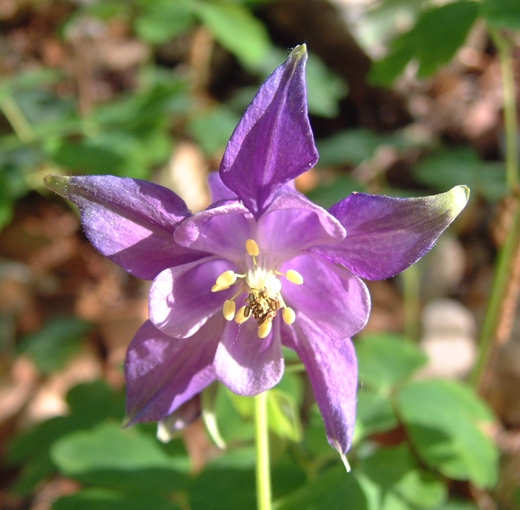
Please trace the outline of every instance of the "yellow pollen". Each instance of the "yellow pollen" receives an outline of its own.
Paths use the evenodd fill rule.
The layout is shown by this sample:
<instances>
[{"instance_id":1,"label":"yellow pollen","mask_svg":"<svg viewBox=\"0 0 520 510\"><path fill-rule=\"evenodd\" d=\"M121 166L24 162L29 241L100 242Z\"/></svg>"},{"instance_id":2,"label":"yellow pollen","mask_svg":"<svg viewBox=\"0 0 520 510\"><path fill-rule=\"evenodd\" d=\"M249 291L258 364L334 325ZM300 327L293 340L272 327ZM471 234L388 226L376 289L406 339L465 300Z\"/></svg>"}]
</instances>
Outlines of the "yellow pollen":
<instances>
[{"instance_id":1,"label":"yellow pollen","mask_svg":"<svg viewBox=\"0 0 520 510\"><path fill-rule=\"evenodd\" d=\"M245 247L247 252L249 256L254 257L258 256L259 254L259 247L255 240L251 239L247 239L249 240L246 240Z\"/></svg>"},{"instance_id":2,"label":"yellow pollen","mask_svg":"<svg viewBox=\"0 0 520 510\"><path fill-rule=\"evenodd\" d=\"M298 272L295 270L291 269L287 271L286 275L286 279L292 283L299 285L303 284L303 276Z\"/></svg>"},{"instance_id":3,"label":"yellow pollen","mask_svg":"<svg viewBox=\"0 0 520 510\"><path fill-rule=\"evenodd\" d=\"M245 314L246 306L241 306L236 313L235 317L235 321L238 325L242 324L248 320L250 316L250 314L247 315Z\"/></svg>"},{"instance_id":4,"label":"yellow pollen","mask_svg":"<svg viewBox=\"0 0 520 510\"><path fill-rule=\"evenodd\" d=\"M222 290L229 287L230 286L236 282L238 275L231 270L229 270L224 272L217 278L216 283L217 287L222 287Z\"/></svg>"},{"instance_id":5,"label":"yellow pollen","mask_svg":"<svg viewBox=\"0 0 520 510\"><path fill-rule=\"evenodd\" d=\"M235 316L235 312L236 306L234 301L232 300L226 300L224 303L223 308L223 312L224 318L228 321L232 321Z\"/></svg>"},{"instance_id":6,"label":"yellow pollen","mask_svg":"<svg viewBox=\"0 0 520 510\"><path fill-rule=\"evenodd\" d=\"M271 331L272 327L272 323L273 322L269 321L261 324L258 328L258 337L262 339L267 337Z\"/></svg>"},{"instance_id":7,"label":"yellow pollen","mask_svg":"<svg viewBox=\"0 0 520 510\"><path fill-rule=\"evenodd\" d=\"M284 322L289 325L294 323L296 318L296 315L293 309L289 307L285 307L287 308L284 308L282 314Z\"/></svg>"}]
</instances>

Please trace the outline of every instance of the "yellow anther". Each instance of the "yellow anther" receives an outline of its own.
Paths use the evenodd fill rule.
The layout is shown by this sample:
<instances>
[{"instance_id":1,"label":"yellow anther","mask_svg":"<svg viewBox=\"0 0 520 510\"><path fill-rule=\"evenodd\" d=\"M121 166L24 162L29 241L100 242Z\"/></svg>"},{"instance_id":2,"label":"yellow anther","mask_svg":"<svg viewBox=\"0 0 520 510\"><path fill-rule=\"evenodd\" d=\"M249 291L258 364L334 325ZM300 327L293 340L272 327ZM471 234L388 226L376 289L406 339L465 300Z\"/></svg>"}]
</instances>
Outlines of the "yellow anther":
<instances>
[{"instance_id":1,"label":"yellow anther","mask_svg":"<svg viewBox=\"0 0 520 510\"><path fill-rule=\"evenodd\" d=\"M284 322L289 325L294 323L296 318L296 315L293 309L289 307L285 307L287 308L284 308L282 314Z\"/></svg>"},{"instance_id":2,"label":"yellow anther","mask_svg":"<svg viewBox=\"0 0 520 510\"><path fill-rule=\"evenodd\" d=\"M303 278L301 274L295 270L289 269L286 274L286 279L292 283L300 285L303 284Z\"/></svg>"},{"instance_id":3,"label":"yellow anther","mask_svg":"<svg viewBox=\"0 0 520 510\"><path fill-rule=\"evenodd\" d=\"M246 240L245 247L247 252L251 257L255 257L259 255L259 247L255 240L251 239L247 239L249 240Z\"/></svg>"},{"instance_id":4,"label":"yellow anther","mask_svg":"<svg viewBox=\"0 0 520 510\"><path fill-rule=\"evenodd\" d=\"M226 300L224 303L223 308L223 312L224 318L228 321L232 321L235 316L235 312L236 306L234 301L230 300Z\"/></svg>"},{"instance_id":5,"label":"yellow anther","mask_svg":"<svg viewBox=\"0 0 520 510\"><path fill-rule=\"evenodd\" d=\"M218 277L216 281L216 285L223 288L226 288L230 286L236 282L238 276L234 271L230 270L229 270L224 272Z\"/></svg>"},{"instance_id":6,"label":"yellow anther","mask_svg":"<svg viewBox=\"0 0 520 510\"><path fill-rule=\"evenodd\" d=\"M236 313L235 318L235 322L238 324L242 324L248 320L250 316L251 315L246 316L245 313L246 306L241 306Z\"/></svg>"},{"instance_id":7,"label":"yellow anther","mask_svg":"<svg viewBox=\"0 0 520 510\"><path fill-rule=\"evenodd\" d=\"M268 321L258 326L258 337L262 339L267 337L271 331L272 327L272 321Z\"/></svg>"},{"instance_id":8,"label":"yellow anther","mask_svg":"<svg viewBox=\"0 0 520 510\"><path fill-rule=\"evenodd\" d=\"M214 284L211 289L211 292L218 292L223 290L227 290L229 287L230 286L225 286L223 287L219 285L215 284Z\"/></svg>"}]
</instances>

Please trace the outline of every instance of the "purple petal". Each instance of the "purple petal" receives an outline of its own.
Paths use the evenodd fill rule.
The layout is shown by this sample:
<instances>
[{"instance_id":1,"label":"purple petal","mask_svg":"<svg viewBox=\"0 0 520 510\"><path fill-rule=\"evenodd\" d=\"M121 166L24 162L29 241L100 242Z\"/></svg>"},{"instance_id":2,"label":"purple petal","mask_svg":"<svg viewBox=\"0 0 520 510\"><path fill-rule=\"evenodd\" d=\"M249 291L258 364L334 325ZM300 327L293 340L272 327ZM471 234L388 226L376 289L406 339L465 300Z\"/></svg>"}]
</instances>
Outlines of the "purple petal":
<instances>
[{"instance_id":1,"label":"purple petal","mask_svg":"<svg viewBox=\"0 0 520 510\"><path fill-rule=\"evenodd\" d=\"M469 189L464 186L458 186L445 193L422 198L411 198L405 199L354 193L331 208L330 213L334 215L347 230L347 237L342 243L330 249L319 250L323 255L345 266L355 274L370 280L389 278L399 273L414 263L430 250L439 236L456 217L465 206L469 197Z\"/></svg>"},{"instance_id":2,"label":"purple petal","mask_svg":"<svg viewBox=\"0 0 520 510\"><path fill-rule=\"evenodd\" d=\"M234 292L233 288L219 292L211 292L211 288L215 283L218 276L224 272L231 269L236 271L236 267L231 262L221 259L207 258L202 260L168 269L160 273L153 282L150 290L149 303L149 318L156 328L173 338L184 338L192 335L213 315L221 309L225 300L231 298Z\"/></svg>"},{"instance_id":3,"label":"purple petal","mask_svg":"<svg viewBox=\"0 0 520 510\"><path fill-rule=\"evenodd\" d=\"M312 385L317 403L323 418L329 443L343 456L350 448L354 429L356 408L357 370L357 362L353 345L350 338L338 339L333 339L329 337L321 330L319 326L306 318L300 318L291 326L283 325L283 332L284 344L295 350L304 364Z\"/></svg>"},{"instance_id":4,"label":"purple petal","mask_svg":"<svg viewBox=\"0 0 520 510\"><path fill-rule=\"evenodd\" d=\"M220 168L220 175L224 184L238 195L248 209L257 217L268 204L275 189L309 169L317 162L318 156L308 118L305 80L306 46L302 45L295 48L291 53L285 63L278 67L261 87L236 128L226 149Z\"/></svg>"},{"instance_id":5,"label":"purple petal","mask_svg":"<svg viewBox=\"0 0 520 510\"><path fill-rule=\"evenodd\" d=\"M291 258L313 246L336 244L345 237L345 230L337 220L324 209L314 204L302 195L295 193L284 193L277 196L266 211L259 219L257 229L257 239L262 251L276 254L281 261Z\"/></svg>"},{"instance_id":6,"label":"purple petal","mask_svg":"<svg viewBox=\"0 0 520 510\"><path fill-rule=\"evenodd\" d=\"M250 237L254 222L250 213L242 204L235 202L214 207L198 213L183 222L176 230L174 238L179 245L193 249L216 254L221 257L236 261L243 261L245 254L245 242Z\"/></svg>"},{"instance_id":7,"label":"purple petal","mask_svg":"<svg viewBox=\"0 0 520 510\"><path fill-rule=\"evenodd\" d=\"M153 279L161 270L200 258L201 255L176 245L173 239L173 233L177 225L190 214L184 202L176 194L164 187L147 182L133 179L103 176L67 177L50 175L45 178L45 185L57 193L72 201L80 209L82 221L86 235L96 249L132 274L143 279Z\"/></svg>"},{"instance_id":8,"label":"purple petal","mask_svg":"<svg viewBox=\"0 0 520 510\"><path fill-rule=\"evenodd\" d=\"M257 334L258 325L255 320L251 319L239 326L234 322L230 322L226 325L222 339L217 348L214 365L217 379L235 393L248 396L256 395L271 388L279 382L283 374L284 368L284 363L279 335L279 325L277 320L273 321L273 331L264 339L260 339Z\"/></svg>"},{"instance_id":9,"label":"purple petal","mask_svg":"<svg viewBox=\"0 0 520 510\"><path fill-rule=\"evenodd\" d=\"M201 416L201 399L199 393L179 407L171 414L160 420L158 426L157 437L163 442L168 442L180 431L192 423Z\"/></svg>"},{"instance_id":10,"label":"purple petal","mask_svg":"<svg viewBox=\"0 0 520 510\"><path fill-rule=\"evenodd\" d=\"M223 317L216 317L195 335L186 339L174 339L160 332L148 321L139 330L128 348L125 365L125 373L127 384L127 412L129 425L146 421L157 421L171 414L184 403L207 387L215 378L212 364L217 344L220 339L224 321Z\"/></svg>"},{"instance_id":11,"label":"purple petal","mask_svg":"<svg viewBox=\"0 0 520 510\"><path fill-rule=\"evenodd\" d=\"M281 271L285 272L290 269L298 271L303 277L303 284L297 285L282 278L282 294L286 303L297 312L297 322L302 314L322 330L323 334L335 339L349 337L359 332L367 323L370 310L370 296L365 284L356 276L345 269L311 255L304 255L291 260L282 266Z\"/></svg>"},{"instance_id":12,"label":"purple petal","mask_svg":"<svg viewBox=\"0 0 520 510\"><path fill-rule=\"evenodd\" d=\"M228 188L221 180L219 172L211 172L208 176L208 184L212 200L212 203L217 202L223 200L234 200L238 198L236 194Z\"/></svg>"}]
</instances>

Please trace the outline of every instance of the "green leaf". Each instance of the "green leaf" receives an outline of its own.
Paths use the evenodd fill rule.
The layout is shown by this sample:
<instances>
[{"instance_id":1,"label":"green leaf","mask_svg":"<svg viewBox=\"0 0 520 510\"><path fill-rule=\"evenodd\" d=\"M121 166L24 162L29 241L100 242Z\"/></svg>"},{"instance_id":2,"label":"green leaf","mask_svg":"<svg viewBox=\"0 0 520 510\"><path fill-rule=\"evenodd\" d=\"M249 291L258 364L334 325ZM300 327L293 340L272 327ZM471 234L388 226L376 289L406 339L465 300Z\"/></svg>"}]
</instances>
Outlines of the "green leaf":
<instances>
[{"instance_id":1,"label":"green leaf","mask_svg":"<svg viewBox=\"0 0 520 510\"><path fill-rule=\"evenodd\" d=\"M393 135L391 136L379 134L364 128L359 128L341 132L318 143L318 148L320 156L319 162L320 166L336 165L349 165L356 166L373 157L375 151L382 145L397 145L403 143Z\"/></svg>"},{"instance_id":2,"label":"green leaf","mask_svg":"<svg viewBox=\"0 0 520 510\"><path fill-rule=\"evenodd\" d=\"M260 64L265 57L270 47L270 43L266 28L258 19L254 17L248 9L242 5L228 1L207 1L196 3L196 11L203 24L207 26L219 43L233 54L246 65L254 66Z\"/></svg>"},{"instance_id":3,"label":"green leaf","mask_svg":"<svg viewBox=\"0 0 520 510\"><path fill-rule=\"evenodd\" d=\"M125 487L154 494L167 492L185 486L187 479L186 475L189 469L189 463L186 457L173 457L164 452L155 438L140 433L138 428L123 431L118 423L105 422L90 430L73 432L55 442L51 448L51 457L62 473L86 483L117 487Z\"/></svg>"},{"instance_id":4,"label":"green leaf","mask_svg":"<svg viewBox=\"0 0 520 510\"><path fill-rule=\"evenodd\" d=\"M397 427L399 424L390 400L387 396L374 393L362 387L358 394L356 424L360 429L360 433L362 437L377 433L391 430Z\"/></svg>"},{"instance_id":5,"label":"green leaf","mask_svg":"<svg viewBox=\"0 0 520 510\"><path fill-rule=\"evenodd\" d=\"M426 355L412 342L402 337L390 335L371 335L359 339L356 343L356 349L359 366L359 376L361 383L378 390L386 390L407 379L418 369L425 365L427 361Z\"/></svg>"},{"instance_id":6,"label":"green leaf","mask_svg":"<svg viewBox=\"0 0 520 510\"><path fill-rule=\"evenodd\" d=\"M480 8L480 13L489 25L499 28L503 28L516 30L520 30L520 10L518 0L484 0L479 4Z\"/></svg>"},{"instance_id":7,"label":"green leaf","mask_svg":"<svg viewBox=\"0 0 520 510\"><path fill-rule=\"evenodd\" d=\"M302 428L300 418L299 410L295 400L290 394L277 389L273 389L268 391L268 419L269 429L274 432L282 438L288 439L294 442L299 442L302 438Z\"/></svg>"},{"instance_id":8,"label":"green leaf","mask_svg":"<svg viewBox=\"0 0 520 510\"><path fill-rule=\"evenodd\" d=\"M414 28L393 41L390 54L382 60L374 64L370 76L370 81L375 84L389 86L400 73L411 59L417 59L419 63L418 75L422 78L427 77L436 72L439 67L449 62L457 50L464 42L469 31L478 16L478 3L470 1L459 1L426 10L423 12Z\"/></svg>"},{"instance_id":9,"label":"green leaf","mask_svg":"<svg viewBox=\"0 0 520 510\"><path fill-rule=\"evenodd\" d=\"M317 477L292 493L274 502L274 507L277 510L337 510L368 510L366 498L357 480L352 473L346 473L343 465L338 465L323 472Z\"/></svg>"},{"instance_id":10,"label":"green leaf","mask_svg":"<svg viewBox=\"0 0 520 510\"><path fill-rule=\"evenodd\" d=\"M161 498L155 495L149 494L142 495L138 494L122 493L117 491L100 488L94 488L92 489L85 489L72 495L63 497L54 502L52 506L53 510L140 510L148 509L159 510L179 510L182 508L177 504L172 502L165 498Z\"/></svg>"},{"instance_id":11,"label":"green leaf","mask_svg":"<svg viewBox=\"0 0 520 510\"><path fill-rule=\"evenodd\" d=\"M134 25L136 31L139 38L148 43L153 44L160 44L168 41L190 29L194 25L193 5L193 1L189 0L155 0L153 1L141 1L142 7L142 12L135 18Z\"/></svg>"},{"instance_id":12,"label":"green leaf","mask_svg":"<svg viewBox=\"0 0 520 510\"><path fill-rule=\"evenodd\" d=\"M442 148L420 162L415 168L414 173L418 180L439 190L443 191L459 184L464 184L471 188L473 194L480 194L490 201L496 201L502 198L506 192L505 170L503 164L486 162L480 160L474 149L467 147L460 147L453 149Z\"/></svg>"},{"instance_id":13,"label":"green leaf","mask_svg":"<svg viewBox=\"0 0 520 510\"><path fill-rule=\"evenodd\" d=\"M482 401L467 387L454 381L431 380L407 383L396 397L398 413L406 428L417 452L428 465L439 470L443 474L454 479L469 480L479 487L491 487L496 483L498 453L495 445L480 427L493 419L492 414Z\"/></svg>"},{"instance_id":14,"label":"green leaf","mask_svg":"<svg viewBox=\"0 0 520 510\"><path fill-rule=\"evenodd\" d=\"M371 490L378 492L378 500L390 499L390 503L386 500L382 506L385 510L390 506L415 505L426 508L438 505L445 500L447 491L445 486L440 479L431 473L420 468L406 443L398 446L379 449L372 455L362 460L359 467L365 475L373 482L374 486Z\"/></svg>"},{"instance_id":15,"label":"green leaf","mask_svg":"<svg viewBox=\"0 0 520 510\"><path fill-rule=\"evenodd\" d=\"M27 336L22 339L20 345L20 352L30 356L34 361L40 371L45 374L48 374L63 368L69 359L78 352L82 344L82 340L91 328L90 323L73 317L64 317L50 320L42 329L35 333Z\"/></svg>"},{"instance_id":16,"label":"green leaf","mask_svg":"<svg viewBox=\"0 0 520 510\"><path fill-rule=\"evenodd\" d=\"M73 431L87 429L109 417L114 417L119 420L124 416L124 394L116 394L102 381L81 384L68 391L67 401L71 409L69 415L52 418L39 424L32 430L20 436L17 436L9 446L8 457L9 464L23 464L22 475L18 478L15 488L16 492L23 494L29 494L40 481L55 472L56 468L50 458L49 450L53 442Z\"/></svg>"}]
</instances>

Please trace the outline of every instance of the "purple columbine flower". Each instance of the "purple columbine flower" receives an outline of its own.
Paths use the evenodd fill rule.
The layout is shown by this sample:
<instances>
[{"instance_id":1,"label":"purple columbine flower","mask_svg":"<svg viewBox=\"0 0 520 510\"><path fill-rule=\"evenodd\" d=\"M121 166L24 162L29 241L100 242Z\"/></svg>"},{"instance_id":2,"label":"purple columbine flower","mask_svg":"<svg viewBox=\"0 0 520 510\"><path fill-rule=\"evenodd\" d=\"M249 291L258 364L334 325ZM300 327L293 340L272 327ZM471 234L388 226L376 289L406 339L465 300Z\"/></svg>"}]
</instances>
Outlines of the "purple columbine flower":
<instances>
[{"instance_id":1,"label":"purple columbine flower","mask_svg":"<svg viewBox=\"0 0 520 510\"><path fill-rule=\"evenodd\" d=\"M326 211L295 190L292 179L314 166L318 156L308 118L305 81L306 46L295 47L287 59L264 83L236 128L224 154L219 173L210 175L209 181L213 202L209 208L192 216L179 196L164 187L138 180L108 176L63 177L49 175L45 181L49 188L74 202L80 209L85 232L96 249L137 277L152 280L149 302L150 319L142 326L128 348L125 369L127 384L127 411L130 423L159 420L171 415L216 379L238 394L253 396L277 385L284 371L282 344L296 351L307 369L331 445L344 455L351 443L355 417L357 377L356 357L350 337L365 327L370 311L370 296L360 277L372 280L392 277L420 259L468 202L469 189L460 185L445 193L423 198L402 199L354 193Z\"/></svg>"}]
</instances>

